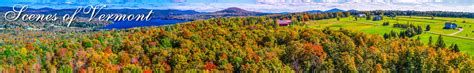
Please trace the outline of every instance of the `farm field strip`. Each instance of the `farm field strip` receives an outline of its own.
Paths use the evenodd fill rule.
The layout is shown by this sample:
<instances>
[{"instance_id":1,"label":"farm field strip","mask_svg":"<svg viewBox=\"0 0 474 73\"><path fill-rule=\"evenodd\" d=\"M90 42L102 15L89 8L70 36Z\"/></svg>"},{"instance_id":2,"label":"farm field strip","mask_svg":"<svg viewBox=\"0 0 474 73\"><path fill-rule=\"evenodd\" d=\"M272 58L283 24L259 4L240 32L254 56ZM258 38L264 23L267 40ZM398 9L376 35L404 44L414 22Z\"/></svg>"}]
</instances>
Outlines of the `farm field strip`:
<instances>
[{"instance_id":1,"label":"farm field strip","mask_svg":"<svg viewBox=\"0 0 474 73\"><path fill-rule=\"evenodd\" d=\"M357 21L352 17L336 19L329 19L313 21L306 22L311 28L322 29L328 27L336 30L340 28L348 29L350 30L364 32L371 34L377 34L382 36L385 33L389 33L390 31L394 31L399 32L405 29L399 28L394 28L392 24L399 23L404 24L411 23L417 26L422 26L423 30L427 25L431 25L431 31L423 33L423 34L413 37L414 38L420 37L423 43L424 41L426 45L430 36L434 39L431 40L436 41L439 35L447 36L444 37L445 43L449 46L452 44L458 44L462 52L469 54L474 54L474 44L474 32L474 28L471 27L473 24L474 19L468 18L456 18L436 17L432 20L431 17L427 17L413 16L412 17L406 16L399 16L395 18L384 17L384 20L378 21L367 20L364 18L360 18ZM456 30L450 30L442 29L445 22L453 22L464 28L462 31ZM385 22L390 22L390 26L381 26Z\"/></svg>"},{"instance_id":2,"label":"farm field strip","mask_svg":"<svg viewBox=\"0 0 474 73\"><path fill-rule=\"evenodd\" d=\"M433 34L446 36L451 37L463 39L470 40L474 41L474 38L463 37L461 36L456 36L452 34L444 34L433 32L426 32L432 34Z\"/></svg>"}]
</instances>

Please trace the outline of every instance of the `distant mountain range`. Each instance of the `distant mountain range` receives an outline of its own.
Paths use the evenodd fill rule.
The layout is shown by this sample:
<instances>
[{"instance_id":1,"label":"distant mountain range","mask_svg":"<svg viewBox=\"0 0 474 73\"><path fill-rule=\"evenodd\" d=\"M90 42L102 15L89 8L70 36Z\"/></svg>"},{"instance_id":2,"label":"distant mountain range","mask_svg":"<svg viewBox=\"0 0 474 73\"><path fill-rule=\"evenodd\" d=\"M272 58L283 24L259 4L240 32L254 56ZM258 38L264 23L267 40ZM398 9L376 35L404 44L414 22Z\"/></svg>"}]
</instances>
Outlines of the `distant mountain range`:
<instances>
[{"instance_id":1,"label":"distant mountain range","mask_svg":"<svg viewBox=\"0 0 474 73\"><path fill-rule=\"evenodd\" d=\"M213 12L212 14L224 14L226 16L246 16L250 15L254 16L252 15L258 15L256 16L260 15L264 15L268 13L254 12L256 11L248 11L240 8L234 7L230 7L232 8L228 8L220 11Z\"/></svg>"},{"instance_id":2,"label":"distant mountain range","mask_svg":"<svg viewBox=\"0 0 474 73\"><path fill-rule=\"evenodd\" d=\"M343 12L345 11L337 8L333 8L335 9L331 9L324 12Z\"/></svg>"},{"instance_id":3,"label":"distant mountain range","mask_svg":"<svg viewBox=\"0 0 474 73\"><path fill-rule=\"evenodd\" d=\"M345 10L340 9L336 8L332 8L334 9L326 10L327 11L317 10L306 11L304 12L313 13L317 13L330 12L345 12ZM348 10L351 11L358 11L356 10Z\"/></svg>"},{"instance_id":4,"label":"distant mountain range","mask_svg":"<svg viewBox=\"0 0 474 73\"><path fill-rule=\"evenodd\" d=\"M206 13L193 14L189 15L187 14L183 15L179 15L170 17L172 19L183 19L188 20L205 19L223 17L243 16L259 16L271 14L287 14L287 12L279 13L265 13L261 12L249 11L239 8L235 7L231 7L226 9L214 12ZM316 13L333 12L343 12L346 10L337 9L339 8L333 8L335 9L325 10L327 11L317 10L306 11L304 12L312 13ZM350 10L353 11L357 11L355 10Z\"/></svg>"},{"instance_id":5,"label":"distant mountain range","mask_svg":"<svg viewBox=\"0 0 474 73\"><path fill-rule=\"evenodd\" d=\"M163 10L153 10L154 12L152 18L167 19L192 20L206 19L213 18L225 17L242 16L261 16L271 14L286 14L285 12L283 13L267 13L251 11L235 7L231 7L226 9L214 12L199 12L192 10L177 10L173 9ZM25 13L32 14L50 14L55 13L59 15L60 16L73 13L77 9L59 9L45 8L42 8L38 9L28 9ZM143 14L147 13L151 10L149 9L104 9L98 14L113 14L117 13L124 14ZM343 12L345 11L337 8L333 8L335 9L325 10L327 11L317 10L306 11L304 12L312 13L333 12ZM12 11L12 7L0 7L0 12L3 12ZM77 16L82 17L89 17L89 15L80 14ZM350 10L353 11L357 11L355 10Z\"/></svg>"},{"instance_id":6,"label":"distant mountain range","mask_svg":"<svg viewBox=\"0 0 474 73\"><path fill-rule=\"evenodd\" d=\"M228 8L220 11L206 13L194 14L190 14L192 15L188 14L175 16L169 17L173 19L178 19L193 20L206 19L213 18L226 17L243 16L259 16L271 14L273 13L265 13L252 11L248 11L240 8L234 7L230 7L232 8Z\"/></svg>"}]
</instances>

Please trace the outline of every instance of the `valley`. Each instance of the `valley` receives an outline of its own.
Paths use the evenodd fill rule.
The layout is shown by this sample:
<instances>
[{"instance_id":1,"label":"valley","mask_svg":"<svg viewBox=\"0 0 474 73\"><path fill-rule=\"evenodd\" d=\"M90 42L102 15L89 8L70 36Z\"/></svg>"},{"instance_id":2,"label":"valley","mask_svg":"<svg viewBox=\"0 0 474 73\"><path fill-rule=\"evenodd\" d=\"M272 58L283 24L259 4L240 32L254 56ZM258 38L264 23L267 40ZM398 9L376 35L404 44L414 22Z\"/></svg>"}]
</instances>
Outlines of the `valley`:
<instances>
[{"instance_id":1,"label":"valley","mask_svg":"<svg viewBox=\"0 0 474 73\"><path fill-rule=\"evenodd\" d=\"M436 41L439 35L444 35L445 43L449 46L452 44L458 44L462 52L469 54L474 54L474 45L471 44L474 43L474 27L472 27L474 19L470 18L461 18L439 17L435 17L432 20L431 17L417 16L398 16L394 18L384 17L384 20L379 21L367 20L364 18L360 18L356 21L354 17L341 18L339 21L335 18L333 19L319 20L306 22L310 28L324 29L325 28L337 29L342 28L371 34L375 34L383 36L386 32L387 33L394 31L398 32L406 29L392 27L396 23L406 24L408 23L413 24L416 26L422 26L425 30L427 25L431 26L431 31L426 31L422 34L411 38L416 40L418 36L426 45L427 44L431 35L433 41ZM458 26L464 29L461 31L453 29L443 29L445 22L452 22L457 24ZM391 24L387 26L381 25L385 22L389 22Z\"/></svg>"}]
</instances>

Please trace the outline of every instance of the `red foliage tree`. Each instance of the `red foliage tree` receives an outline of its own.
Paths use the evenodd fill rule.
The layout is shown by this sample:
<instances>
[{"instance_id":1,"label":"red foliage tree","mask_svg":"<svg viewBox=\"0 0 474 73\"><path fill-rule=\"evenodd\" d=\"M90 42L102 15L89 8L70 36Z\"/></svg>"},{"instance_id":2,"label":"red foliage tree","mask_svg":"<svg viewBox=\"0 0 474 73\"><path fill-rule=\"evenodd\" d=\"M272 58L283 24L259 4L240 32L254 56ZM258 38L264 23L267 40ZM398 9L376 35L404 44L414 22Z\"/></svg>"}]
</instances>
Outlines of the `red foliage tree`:
<instances>
[{"instance_id":1,"label":"red foliage tree","mask_svg":"<svg viewBox=\"0 0 474 73\"><path fill-rule=\"evenodd\" d=\"M219 67L215 65L211 62L206 62L205 67L206 70L210 70L217 69Z\"/></svg>"}]
</instances>

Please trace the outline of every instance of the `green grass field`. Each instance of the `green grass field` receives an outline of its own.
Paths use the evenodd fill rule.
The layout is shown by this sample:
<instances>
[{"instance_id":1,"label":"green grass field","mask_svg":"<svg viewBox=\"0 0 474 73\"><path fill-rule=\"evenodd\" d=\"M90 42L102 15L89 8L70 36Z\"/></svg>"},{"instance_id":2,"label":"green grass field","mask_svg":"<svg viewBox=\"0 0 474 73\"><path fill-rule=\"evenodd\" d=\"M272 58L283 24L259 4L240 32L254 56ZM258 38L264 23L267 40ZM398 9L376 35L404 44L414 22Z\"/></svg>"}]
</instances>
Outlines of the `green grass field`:
<instances>
[{"instance_id":1,"label":"green grass field","mask_svg":"<svg viewBox=\"0 0 474 73\"><path fill-rule=\"evenodd\" d=\"M391 31L400 31L405 30L400 28L394 28L392 24L399 23L404 24L411 23L416 26L421 25L425 30L426 25L430 25L432 34L426 32L420 35L421 40L426 44L427 44L429 37L432 36L434 41L436 41L439 35L439 34L448 35L450 36L443 36L445 43L449 46L452 44L458 44L462 52L469 54L474 54L474 26L474 19L468 18L456 18L436 17L432 20L431 17L425 17L415 16L411 17L407 16L398 16L395 18L384 17L384 20L378 21L367 20L364 18L360 18L356 22L354 17L342 18L338 21L337 19L330 19L305 22L310 25L308 27L320 29L328 27L332 29L337 29L342 28L351 30L364 32L372 34L377 34L382 35ZM457 30L450 30L442 29L445 22L454 22L460 27L465 29L459 33L455 34L452 34L459 31ZM390 26L381 26L385 22L390 22ZM417 36L412 38L419 37ZM465 39L470 38L472 39Z\"/></svg>"}]
</instances>

